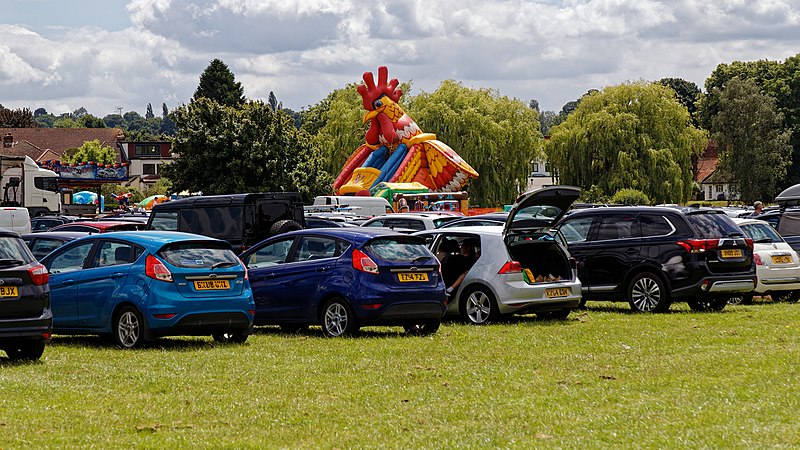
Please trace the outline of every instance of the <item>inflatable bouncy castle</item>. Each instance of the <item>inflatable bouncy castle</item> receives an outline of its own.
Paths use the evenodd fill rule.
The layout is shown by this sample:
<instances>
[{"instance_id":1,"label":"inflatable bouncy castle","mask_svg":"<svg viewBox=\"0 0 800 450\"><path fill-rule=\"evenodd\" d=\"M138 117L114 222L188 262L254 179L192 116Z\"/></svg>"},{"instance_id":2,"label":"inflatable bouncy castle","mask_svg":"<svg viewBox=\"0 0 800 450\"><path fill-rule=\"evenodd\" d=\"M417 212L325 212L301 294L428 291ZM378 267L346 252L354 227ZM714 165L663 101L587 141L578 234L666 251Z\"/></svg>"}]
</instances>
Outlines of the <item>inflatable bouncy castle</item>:
<instances>
[{"instance_id":1,"label":"inflatable bouncy castle","mask_svg":"<svg viewBox=\"0 0 800 450\"><path fill-rule=\"evenodd\" d=\"M363 107L367 110L363 123L370 122L364 143L348 158L334 184L336 195L369 195L370 188L384 182L395 183L419 182L433 192L448 192L461 191L470 179L478 177L478 173L446 144L437 140L434 134L424 133L410 117L406 115L398 103L403 91L397 88L399 83L397 79L388 80L388 69L383 66L378 68L378 81L376 85L372 72L363 73L363 83L357 89L363 100Z\"/></svg>"}]
</instances>

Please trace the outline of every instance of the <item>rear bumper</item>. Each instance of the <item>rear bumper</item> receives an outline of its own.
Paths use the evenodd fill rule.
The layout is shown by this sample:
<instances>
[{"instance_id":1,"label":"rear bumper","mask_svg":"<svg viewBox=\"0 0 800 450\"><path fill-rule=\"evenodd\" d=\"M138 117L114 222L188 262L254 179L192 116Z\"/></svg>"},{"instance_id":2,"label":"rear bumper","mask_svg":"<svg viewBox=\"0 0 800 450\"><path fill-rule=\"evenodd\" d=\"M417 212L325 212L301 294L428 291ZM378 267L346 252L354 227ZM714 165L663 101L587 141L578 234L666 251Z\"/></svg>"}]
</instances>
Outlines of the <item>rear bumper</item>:
<instances>
[{"instance_id":1,"label":"rear bumper","mask_svg":"<svg viewBox=\"0 0 800 450\"><path fill-rule=\"evenodd\" d=\"M678 289L673 290L673 297L677 299L707 295L725 294L744 293L753 291L756 284L756 278L755 274L734 274L736 275L716 276L705 277L694 284Z\"/></svg>"},{"instance_id":2,"label":"rear bumper","mask_svg":"<svg viewBox=\"0 0 800 450\"><path fill-rule=\"evenodd\" d=\"M389 305L382 309L374 312L359 305L354 305L358 317L361 325L383 325L402 324L409 321L418 320L442 319L446 308L443 302L431 301L421 301L419 302L413 302L393 304Z\"/></svg>"},{"instance_id":3,"label":"rear bumper","mask_svg":"<svg viewBox=\"0 0 800 450\"><path fill-rule=\"evenodd\" d=\"M149 333L154 336L176 336L180 335L199 336L234 330L246 330L246 334L251 334L253 330L253 317L241 312L218 312L214 313L200 313L184 315L182 318L173 323L161 323L160 319L149 318Z\"/></svg>"},{"instance_id":4,"label":"rear bumper","mask_svg":"<svg viewBox=\"0 0 800 450\"><path fill-rule=\"evenodd\" d=\"M789 267L785 268L775 267L766 267L760 266L757 268L758 282L754 290L755 293L762 294L772 291L783 291L800 290L800 267Z\"/></svg>"},{"instance_id":5,"label":"rear bumper","mask_svg":"<svg viewBox=\"0 0 800 450\"><path fill-rule=\"evenodd\" d=\"M49 335L52 331L52 311L47 307L39 317L5 319L0 319L0 342L24 338L49 339Z\"/></svg>"}]
</instances>

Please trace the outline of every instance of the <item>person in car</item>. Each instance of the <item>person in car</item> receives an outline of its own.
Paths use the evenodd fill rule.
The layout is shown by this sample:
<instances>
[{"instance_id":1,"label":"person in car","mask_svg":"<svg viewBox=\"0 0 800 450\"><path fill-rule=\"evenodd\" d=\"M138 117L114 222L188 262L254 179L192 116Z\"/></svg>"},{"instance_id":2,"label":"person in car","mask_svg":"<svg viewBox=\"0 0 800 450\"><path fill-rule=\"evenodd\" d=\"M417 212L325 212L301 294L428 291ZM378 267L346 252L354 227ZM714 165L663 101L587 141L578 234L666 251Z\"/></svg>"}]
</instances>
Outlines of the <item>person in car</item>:
<instances>
[{"instance_id":1,"label":"person in car","mask_svg":"<svg viewBox=\"0 0 800 450\"><path fill-rule=\"evenodd\" d=\"M475 251L476 246L474 240L466 239L461 244L459 249L453 248L454 252L446 256L442 261L442 274L444 282L447 287L446 293L451 296L458 288L463 281L467 273L474 264L477 258Z\"/></svg>"}]
</instances>

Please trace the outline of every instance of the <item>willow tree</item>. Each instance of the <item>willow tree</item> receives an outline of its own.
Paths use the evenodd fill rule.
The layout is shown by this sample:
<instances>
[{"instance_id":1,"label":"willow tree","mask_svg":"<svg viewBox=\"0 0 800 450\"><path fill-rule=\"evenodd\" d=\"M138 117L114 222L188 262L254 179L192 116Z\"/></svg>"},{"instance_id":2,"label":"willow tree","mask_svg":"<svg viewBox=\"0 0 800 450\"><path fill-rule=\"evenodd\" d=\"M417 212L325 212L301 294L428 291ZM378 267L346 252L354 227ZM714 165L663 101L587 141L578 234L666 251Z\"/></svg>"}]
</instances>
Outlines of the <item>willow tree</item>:
<instances>
[{"instance_id":1,"label":"willow tree","mask_svg":"<svg viewBox=\"0 0 800 450\"><path fill-rule=\"evenodd\" d=\"M422 93L409 99L405 110L416 122L424 132L433 133L479 172L479 178L470 182L467 187L472 205L494 206L512 202L526 186L531 161L542 155L543 144L539 126L538 112L519 100L501 96L497 91L488 89L470 89L454 81L449 80L443 82L435 92Z\"/></svg>"},{"instance_id":2,"label":"willow tree","mask_svg":"<svg viewBox=\"0 0 800 450\"><path fill-rule=\"evenodd\" d=\"M688 201L692 188L692 156L700 154L707 142L707 133L693 126L687 108L680 104L673 90L660 84L640 81L610 87L586 96L565 122L551 129L551 137L545 146L551 165L557 170L561 183L575 185L586 188L597 185L607 196L626 188L641 190L657 204Z\"/></svg>"}]
</instances>

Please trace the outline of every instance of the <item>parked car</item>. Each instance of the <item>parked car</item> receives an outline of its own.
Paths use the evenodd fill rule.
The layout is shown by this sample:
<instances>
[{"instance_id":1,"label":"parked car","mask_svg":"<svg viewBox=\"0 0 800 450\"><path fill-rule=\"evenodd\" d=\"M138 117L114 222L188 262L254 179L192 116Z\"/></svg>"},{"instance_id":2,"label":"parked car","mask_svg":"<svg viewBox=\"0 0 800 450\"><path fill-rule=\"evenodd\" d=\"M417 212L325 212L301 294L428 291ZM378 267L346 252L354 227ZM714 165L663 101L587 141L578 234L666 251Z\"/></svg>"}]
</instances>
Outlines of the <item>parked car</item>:
<instances>
[{"instance_id":1,"label":"parked car","mask_svg":"<svg viewBox=\"0 0 800 450\"><path fill-rule=\"evenodd\" d=\"M567 186L554 186L525 193L516 200L503 226L471 226L444 228L419 232L413 235L425 238L431 250L439 254L442 247L453 241L460 243L471 240L478 243L478 257L453 295L447 313L459 315L467 323L480 324L492 322L505 315L534 313L538 316L548 318L566 318L581 302L581 286L574 263L568 252L566 242L550 229L580 195L580 189ZM549 211L556 207L561 213L546 216L539 214L546 205ZM442 272L446 272L447 259L443 258Z\"/></svg>"},{"instance_id":2,"label":"parked car","mask_svg":"<svg viewBox=\"0 0 800 450\"><path fill-rule=\"evenodd\" d=\"M753 295L770 295L775 300L796 302L800 297L800 257L791 247L767 222L756 219L737 219L733 220L754 243L754 258L756 267L757 283L753 291L732 298L728 303L752 303Z\"/></svg>"},{"instance_id":3,"label":"parked car","mask_svg":"<svg viewBox=\"0 0 800 450\"><path fill-rule=\"evenodd\" d=\"M82 221L92 220L91 219L74 216L60 215L44 215L31 218L31 232L38 232L47 231L51 228L64 224Z\"/></svg>"},{"instance_id":4,"label":"parked car","mask_svg":"<svg viewBox=\"0 0 800 450\"><path fill-rule=\"evenodd\" d=\"M268 237L289 231L302 229L305 225L303 203L299 193L256 193L189 197L158 204L152 208L149 220L145 229L150 230L181 231L199 234L228 241L234 250L239 253Z\"/></svg>"},{"instance_id":5,"label":"parked car","mask_svg":"<svg viewBox=\"0 0 800 450\"><path fill-rule=\"evenodd\" d=\"M53 332L60 334L89 334L110 335L116 344L123 348L135 347L150 339L162 336L189 335L211 335L218 342L244 342L252 331L254 306L246 270L225 241L187 233L186 232L122 232L91 235L68 243L46 256L41 263L49 270L53 316Z\"/></svg>"},{"instance_id":6,"label":"parked car","mask_svg":"<svg viewBox=\"0 0 800 450\"><path fill-rule=\"evenodd\" d=\"M44 266L38 263L17 234L6 230L0 230L0 350L5 351L9 359L14 360L28 359L38 360L44 352L46 341L50 339L52 327L52 314L49 295L48 272Z\"/></svg>"},{"instance_id":7,"label":"parked car","mask_svg":"<svg viewBox=\"0 0 800 450\"><path fill-rule=\"evenodd\" d=\"M406 233L436 228L449 221L458 219L463 216L438 213L394 213L375 217L362 223L360 227L382 227L391 229Z\"/></svg>"},{"instance_id":8,"label":"parked car","mask_svg":"<svg viewBox=\"0 0 800 450\"><path fill-rule=\"evenodd\" d=\"M112 221L85 221L60 225L52 228L48 231L59 232L67 231L74 232L97 233L102 233L122 231L132 231L144 229L145 224L141 222L114 220Z\"/></svg>"},{"instance_id":9,"label":"parked car","mask_svg":"<svg viewBox=\"0 0 800 450\"><path fill-rule=\"evenodd\" d=\"M500 212L498 213L492 213L458 218L444 223L439 226L440 229L445 228L471 226L502 226L507 222L508 212Z\"/></svg>"},{"instance_id":10,"label":"parked car","mask_svg":"<svg viewBox=\"0 0 800 450\"><path fill-rule=\"evenodd\" d=\"M311 216L306 216L305 219L306 224L306 228L338 228L357 227L359 226L346 221L340 220L332 220L328 218L323 217Z\"/></svg>"},{"instance_id":11,"label":"parked car","mask_svg":"<svg viewBox=\"0 0 800 450\"><path fill-rule=\"evenodd\" d=\"M31 233L31 220L28 209L24 207L2 207L0 210L0 229L11 231L22 234L23 233Z\"/></svg>"},{"instance_id":12,"label":"parked car","mask_svg":"<svg viewBox=\"0 0 800 450\"><path fill-rule=\"evenodd\" d=\"M54 250L69 242L82 237L88 236L91 233L83 232L58 231L52 232L42 232L25 234L21 236L23 240L37 260L41 260L45 256Z\"/></svg>"},{"instance_id":13,"label":"parked car","mask_svg":"<svg viewBox=\"0 0 800 450\"><path fill-rule=\"evenodd\" d=\"M722 211L717 209L682 207L613 207L575 210L556 226L568 242L571 255L578 261L578 274L583 286L583 298L589 300L627 301L635 312L662 312L668 310L672 301L686 301L694 311L722 310L731 295L752 291L755 286L755 267L753 261L753 241Z\"/></svg>"},{"instance_id":14,"label":"parked car","mask_svg":"<svg viewBox=\"0 0 800 450\"><path fill-rule=\"evenodd\" d=\"M410 333L433 333L438 329L445 309L445 289L439 271L439 262L420 238L397 233L385 229L358 228L313 229L290 232L264 241L241 255L249 272L256 306L255 325L278 324L288 332L319 324L324 334L331 337L356 334L361 326L380 325L399 325Z\"/></svg>"}]
</instances>

